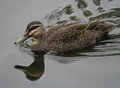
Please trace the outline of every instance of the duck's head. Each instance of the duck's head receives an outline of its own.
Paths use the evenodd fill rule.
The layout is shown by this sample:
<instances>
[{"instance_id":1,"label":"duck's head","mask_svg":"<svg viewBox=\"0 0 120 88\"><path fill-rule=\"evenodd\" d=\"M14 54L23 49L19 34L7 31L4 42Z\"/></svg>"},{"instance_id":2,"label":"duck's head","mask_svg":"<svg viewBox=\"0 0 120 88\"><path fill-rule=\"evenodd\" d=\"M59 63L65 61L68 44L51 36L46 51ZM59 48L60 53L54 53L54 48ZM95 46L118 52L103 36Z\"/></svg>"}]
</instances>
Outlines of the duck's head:
<instances>
[{"instance_id":1,"label":"duck's head","mask_svg":"<svg viewBox=\"0 0 120 88\"><path fill-rule=\"evenodd\" d=\"M31 37L38 38L42 37L43 34L44 36L45 30L45 29L42 23L38 21L32 21L34 22L30 22L28 25L24 35L18 39L15 43L16 44L21 44L22 43Z\"/></svg>"}]
</instances>

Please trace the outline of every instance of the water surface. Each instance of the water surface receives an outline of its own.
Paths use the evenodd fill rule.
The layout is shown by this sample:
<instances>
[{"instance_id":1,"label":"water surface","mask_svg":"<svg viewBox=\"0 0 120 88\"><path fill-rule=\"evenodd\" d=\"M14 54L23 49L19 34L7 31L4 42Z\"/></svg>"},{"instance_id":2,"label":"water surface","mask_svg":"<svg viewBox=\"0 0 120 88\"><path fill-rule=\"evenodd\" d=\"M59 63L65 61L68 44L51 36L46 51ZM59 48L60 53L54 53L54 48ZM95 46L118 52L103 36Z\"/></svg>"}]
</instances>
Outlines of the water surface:
<instances>
[{"instance_id":1,"label":"water surface","mask_svg":"<svg viewBox=\"0 0 120 88\"><path fill-rule=\"evenodd\" d=\"M0 18L0 88L120 88L120 69L119 71L120 63L120 7L120 0L50 0L52 1L46 0L27 0L23 1L13 0L0 0L0 9L1 13ZM88 20L99 19L108 23L116 25L116 29L109 33L109 38L100 42L90 49L85 50L80 52L73 52L69 54L63 55L51 55L47 54L43 56L43 55L34 56L27 53L19 49L19 47L15 46L14 43L15 40L24 33L27 24L31 21L37 20L42 22L46 28L64 23L90 21Z\"/></svg>"}]
</instances>

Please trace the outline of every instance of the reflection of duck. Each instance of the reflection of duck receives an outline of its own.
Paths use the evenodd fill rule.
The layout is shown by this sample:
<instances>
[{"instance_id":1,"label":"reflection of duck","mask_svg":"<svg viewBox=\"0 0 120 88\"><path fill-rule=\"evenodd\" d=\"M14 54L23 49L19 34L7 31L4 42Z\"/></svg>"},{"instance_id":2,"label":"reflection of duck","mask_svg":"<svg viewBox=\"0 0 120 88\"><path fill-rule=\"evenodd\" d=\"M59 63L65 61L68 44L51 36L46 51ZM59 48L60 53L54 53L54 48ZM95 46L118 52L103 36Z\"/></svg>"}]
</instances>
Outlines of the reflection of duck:
<instances>
[{"instance_id":1,"label":"reflection of duck","mask_svg":"<svg viewBox=\"0 0 120 88\"><path fill-rule=\"evenodd\" d=\"M34 81L38 79L43 75L45 67L44 69L44 56L42 55L37 55L35 56L34 57L34 62L30 65L28 66L24 66L16 65L15 68L23 71L25 74L27 78L28 79L32 81Z\"/></svg>"},{"instance_id":2,"label":"reflection of duck","mask_svg":"<svg viewBox=\"0 0 120 88\"><path fill-rule=\"evenodd\" d=\"M97 40L99 40L103 37L110 31L114 28L114 26L110 24L104 24L99 21L100 20L95 20L93 21L81 23L77 22L77 23L64 24L59 26L56 26L50 29L46 32L44 27L41 22L37 21L31 22L28 26L25 33L24 37L23 37L15 42L17 43L15 44L19 44L23 42L30 37L34 37L35 39L35 40L31 46L29 47L33 50L31 51L37 51L43 53L50 52L59 53L64 52L68 52L76 50L81 50L87 47L89 47L94 44L95 44Z\"/></svg>"}]
</instances>

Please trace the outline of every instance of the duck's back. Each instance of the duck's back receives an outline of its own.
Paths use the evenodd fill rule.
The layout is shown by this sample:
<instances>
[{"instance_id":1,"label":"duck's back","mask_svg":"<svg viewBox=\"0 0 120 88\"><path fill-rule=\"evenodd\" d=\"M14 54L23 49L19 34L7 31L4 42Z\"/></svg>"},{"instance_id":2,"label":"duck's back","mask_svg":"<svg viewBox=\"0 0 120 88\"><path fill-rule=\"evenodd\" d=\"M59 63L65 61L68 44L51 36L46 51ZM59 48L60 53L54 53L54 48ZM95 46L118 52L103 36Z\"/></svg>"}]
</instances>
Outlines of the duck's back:
<instances>
[{"instance_id":1,"label":"duck's back","mask_svg":"<svg viewBox=\"0 0 120 88\"><path fill-rule=\"evenodd\" d=\"M92 45L96 43L96 41L101 39L104 36L110 31L114 28L114 26L109 24L103 24L99 22L101 21L97 20L94 20L94 21L82 23L76 23L66 24L54 27L48 30L46 36L45 42L46 48L48 51L58 53L65 52L69 52L75 50L81 50Z\"/></svg>"}]
</instances>

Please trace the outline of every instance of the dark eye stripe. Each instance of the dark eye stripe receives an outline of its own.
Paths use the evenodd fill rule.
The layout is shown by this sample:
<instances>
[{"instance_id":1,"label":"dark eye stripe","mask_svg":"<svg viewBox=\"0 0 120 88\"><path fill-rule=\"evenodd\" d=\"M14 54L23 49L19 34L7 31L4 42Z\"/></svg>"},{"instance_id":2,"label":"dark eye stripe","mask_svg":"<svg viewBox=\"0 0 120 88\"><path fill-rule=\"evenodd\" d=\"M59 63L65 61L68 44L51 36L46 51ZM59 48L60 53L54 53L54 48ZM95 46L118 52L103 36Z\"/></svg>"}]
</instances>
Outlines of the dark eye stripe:
<instances>
[{"instance_id":1,"label":"dark eye stripe","mask_svg":"<svg viewBox=\"0 0 120 88\"><path fill-rule=\"evenodd\" d=\"M31 27L29 30L28 28L28 33L33 30L39 27L40 26L35 26Z\"/></svg>"},{"instance_id":2,"label":"dark eye stripe","mask_svg":"<svg viewBox=\"0 0 120 88\"><path fill-rule=\"evenodd\" d=\"M39 27L40 26L33 26L33 27L29 29L32 30L33 30Z\"/></svg>"}]
</instances>

